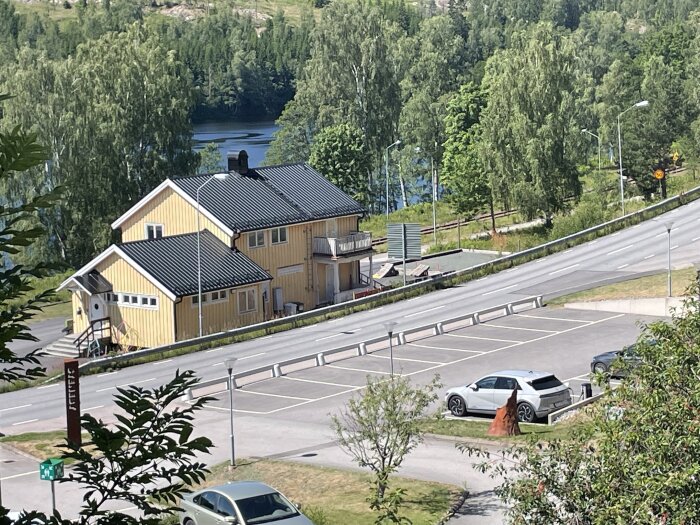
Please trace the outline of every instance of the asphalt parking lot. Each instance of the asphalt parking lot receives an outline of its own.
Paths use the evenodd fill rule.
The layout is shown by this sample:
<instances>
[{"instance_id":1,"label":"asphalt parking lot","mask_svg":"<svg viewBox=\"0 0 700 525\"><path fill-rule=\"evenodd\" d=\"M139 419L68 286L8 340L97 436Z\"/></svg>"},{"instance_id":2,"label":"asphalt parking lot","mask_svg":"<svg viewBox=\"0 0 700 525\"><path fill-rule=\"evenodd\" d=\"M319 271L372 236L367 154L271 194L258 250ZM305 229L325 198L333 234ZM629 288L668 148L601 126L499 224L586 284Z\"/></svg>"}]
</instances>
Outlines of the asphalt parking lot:
<instances>
[{"instance_id":1,"label":"asphalt parking lot","mask_svg":"<svg viewBox=\"0 0 700 525\"><path fill-rule=\"evenodd\" d=\"M557 308L540 308L498 318L473 326L462 327L436 336L426 334L403 345L394 345L394 373L412 377L419 383L428 381L437 373L446 387L469 383L488 373L509 368L543 370L555 373L561 380L569 383L576 399L581 389L581 383L589 380L589 362L594 355L632 343L640 333L639 322L652 322L654 318L615 313ZM242 414L313 419L323 417L366 384L366 377L389 377L391 367L390 352L387 344L370 349L368 355L340 358L323 366L304 369L244 386L234 391L234 412ZM225 392L214 395L217 399L208 406L214 410L229 410L228 397Z\"/></svg>"}]
</instances>

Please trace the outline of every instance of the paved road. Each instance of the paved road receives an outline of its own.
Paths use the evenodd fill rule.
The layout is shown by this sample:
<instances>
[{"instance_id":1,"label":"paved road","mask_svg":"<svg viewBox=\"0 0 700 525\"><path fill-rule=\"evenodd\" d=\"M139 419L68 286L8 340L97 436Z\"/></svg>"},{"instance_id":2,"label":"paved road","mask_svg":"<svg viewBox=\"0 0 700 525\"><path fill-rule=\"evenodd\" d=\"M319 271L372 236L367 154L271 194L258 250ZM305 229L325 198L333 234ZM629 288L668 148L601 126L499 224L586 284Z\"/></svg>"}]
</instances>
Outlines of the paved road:
<instances>
[{"instance_id":1,"label":"paved road","mask_svg":"<svg viewBox=\"0 0 700 525\"><path fill-rule=\"evenodd\" d=\"M205 380L225 375L223 360L230 355L238 357L237 369L247 370L291 358L341 346L384 334L383 321L394 320L398 322L397 331L529 296L540 294L551 297L600 284L625 279L641 273L662 270L666 265L667 233L661 222L673 219L672 250L674 266L700 261L699 248L700 201L695 201L687 206L671 211L657 221L650 221L547 257L455 287L316 325L194 354L128 368L121 371L84 377L81 386L83 407L89 408L109 405L116 385L136 384L151 387L172 376L175 369L194 369ZM22 430L20 423L52 419L65 413L59 386L48 386L0 395L0 432L18 432Z\"/></svg>"},{"instance_id":2,"label":"paved road","mask_svg":"<svg viewBox=\"0 0 700 525\"><path fill-rule=\"evenodd\" d=\"M478 326L456 327L441 336L419 336L394 349L395 372L411 376L416 383L426 383L438 372L446 386L465 384L498 369L517 367L551 370L564 380L568 380L576 393L587 376L591 357L599 352L615 349L634 340L640 331L637 321L649 322L654 319L613 313L557 309L530 309L511 316L496 318ZM386 377L390 371L389 349L379 344L370 355L339 360L326 366L292 372L285 376L251 384L235 391L234 404L237 455L244 457L276 457L326 466L353 467L352 462L334 443L330 427L330 414L334 413L365 384L367 376ZM451 441L430 439L408 458L400 473L406 476L445 482L467 487L471 494L456 525L496 525L502 522L501 506L493 493L494 481L471 468L471 460L461 455ZM1 467L3 492L14 507L35 505L36 494L46 493L48 486L36 479L36 463L8 455L12 463ZM216 399L196 420L197 429L212 439L217 446L212 456L203 458L210 465L229 459L228 425L230 412L226 392L215 393ZM81 492L71 485L61 485L59 489L62 512L75 512L81 502ZM21 425L22 430L29 431L60 427L64 422L58 418L51 421L38 421ZM90 410L92 414L108 422L114 420L110 406ZM434 408L441 409L439 401Z\"/></svg>"},{"instance_id":3,"label":"paved road","mask_svg":"<svg viewBox=\"0 0 700 525\"><path fill-rule=\"evenodd\" d=\"M56 318L35 322L30 325L32 335L38 338L38 341L14 341L8 344L9 349L19 356L24 356L36 349L45 347L55 341L59 339L64 335L61 330L64 328L65 318ZM41 365L46 368L49 373L53 371L62 361L52 357L48 356L40 359ZM0 368L6 367L6 364L0 364Z\"/></svg>"}]
</instances>

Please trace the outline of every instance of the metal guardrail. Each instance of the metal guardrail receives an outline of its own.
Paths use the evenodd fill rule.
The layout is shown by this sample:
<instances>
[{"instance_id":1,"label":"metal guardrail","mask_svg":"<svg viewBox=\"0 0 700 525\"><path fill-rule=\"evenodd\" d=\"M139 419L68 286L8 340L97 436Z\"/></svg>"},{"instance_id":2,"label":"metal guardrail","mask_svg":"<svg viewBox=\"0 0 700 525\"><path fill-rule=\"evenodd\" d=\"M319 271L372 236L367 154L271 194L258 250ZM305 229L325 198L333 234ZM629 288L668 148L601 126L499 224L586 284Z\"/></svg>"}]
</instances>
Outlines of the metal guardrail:
<instances>
[{"instance_id":1,"label":"metal guardrail","mask_svg":"<svg viewBox=\"0 0 700 525\"><path fill-rule=\"evenodd\" d=\"M572 411L577 410L583 407L596 401L604 396L604 393L600 393L581 400L568 406L551 413L547 415L549 425L553 424L565 414Z\"/></svg>"},{"instance_id":2,"label":"metal guardrail","mask_svg":"<svg viewBox=\"0 0 700 525\"><path fill-rule=\"evenodd\" d=\"M251 369L232 375L234 389L244 384L250 384L257 381L281 376L285 374L285 369L308 361L313 364L309 367L323 366L327 363L329 357L346 353L350 356L361 356L369 353L367 347L373 344L387 342L387 336L383 335L371 339L338 347L332 349L301 356L280 362ZM542 296L534 296L479 311L452 317L436 323L431 323L399 332L394 335L397 339L399 345L407 344L407 336L417 333L432 331L433 335L444 334L445 326L461 323L466 320L470 320L470 325L479 324L482 317L497 312L499 317L511 315L516 312L517 307L526 306L533 308L539 308L543 306ZM198 390L204 390L220 385L225 385L225 389L228 389L228 375L201 382L187 392L186 397L189 401L197 396L194 392Z\"/></svg>"},{"instance_id":3,"label":"metal guardrail","mask_svg":"<svg viewBox=\"0 0 700 525\"><path fill-rule=\"evenodd\" d=\"M352 311L355 307L387 300L409 294L422 289L439 285L469 274L475 274L500 265L511 265L521 260L526 261L549 253L562 246L567 247L586 237L606 231L613 231L639 222L647 215L656 215L680 206L700 197L700 185L687 192L670 198L646 208L568 236L467 268L445 273L401 287L391 289L347 302L307 311L299 314L187 340L165 345L94 360L82 364L81 368L86 369L118 363L182 348L216 341L258 331L268 333L275 328L288 325L293 328L305 320L348 310Z\"/></svg>"}]
</instances>

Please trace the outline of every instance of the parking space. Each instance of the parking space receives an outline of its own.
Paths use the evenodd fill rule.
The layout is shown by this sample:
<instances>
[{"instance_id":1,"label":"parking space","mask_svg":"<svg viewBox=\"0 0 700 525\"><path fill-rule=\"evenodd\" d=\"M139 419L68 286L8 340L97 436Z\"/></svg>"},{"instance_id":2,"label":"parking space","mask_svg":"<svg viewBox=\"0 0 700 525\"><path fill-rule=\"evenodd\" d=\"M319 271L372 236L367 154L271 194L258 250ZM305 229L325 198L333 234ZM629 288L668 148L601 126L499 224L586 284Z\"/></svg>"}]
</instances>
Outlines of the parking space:
<instances>
[{"instance_id":1,"label":"parking space","mask_svg":"<svg viewBox=\"0 0 700 525\"><path fill-rule=\"evenodd\" d=\"M436 336L428 336L393 347L394 374L413 376L418 382L427 381L436 374L440 374L445 385L466 384L485 374L502 369L528 369L552 371L563 381L568 381L576 398L580 394L582 384L589 381L589 364L592 356L633 342L639 333L638 320L649 321L654 319L605 312L542 308L498 318L478 325L459 328ZM281 377L268 379L239 388L234 392L234 411L244 414L265 415L284 413L313 417L319 408L338 404L365 385L368 377L385 378L391 374L391 353L387 345L363 356L340 359L322 366L298 370ZM224 391L209 407L215 410L229 410L228 397Z\"/></svg>"}]
</instances>

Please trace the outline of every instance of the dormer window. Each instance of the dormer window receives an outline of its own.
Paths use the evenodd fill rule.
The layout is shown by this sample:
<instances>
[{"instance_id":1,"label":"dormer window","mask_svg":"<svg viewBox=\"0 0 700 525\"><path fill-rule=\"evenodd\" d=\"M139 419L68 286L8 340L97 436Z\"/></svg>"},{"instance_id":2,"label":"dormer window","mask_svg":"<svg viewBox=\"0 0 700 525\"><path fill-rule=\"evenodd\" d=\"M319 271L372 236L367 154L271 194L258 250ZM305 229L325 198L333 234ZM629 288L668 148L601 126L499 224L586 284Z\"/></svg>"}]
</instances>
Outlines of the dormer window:
<instances>
[{"instance_id":1,"label":"dormer window","mask_svg":"<svg viewBox=\"0 0 700 525\"><path fill-rule=\"evenodd\" d=\"M145 225L145 229L146 237L149 240L161 238L163 237L163 224L149 224L151 223Z\"/></svg>"}]
</instances>

